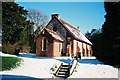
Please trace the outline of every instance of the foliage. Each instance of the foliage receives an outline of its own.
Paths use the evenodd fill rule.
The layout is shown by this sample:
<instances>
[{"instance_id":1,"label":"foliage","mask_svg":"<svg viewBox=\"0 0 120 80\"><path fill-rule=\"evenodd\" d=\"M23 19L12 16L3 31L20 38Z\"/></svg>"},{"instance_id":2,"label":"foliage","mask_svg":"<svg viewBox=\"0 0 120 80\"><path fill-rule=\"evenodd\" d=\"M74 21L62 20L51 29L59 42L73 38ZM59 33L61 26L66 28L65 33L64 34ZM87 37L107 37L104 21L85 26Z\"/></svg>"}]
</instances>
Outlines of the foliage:
<instances>
[{"instance_id":1,"label":"foliage","mask_svg":"<svg viewBox=\"0 0 120 80\"><path fill-rule=\"evenodd\" d=\"M103 3L105 4L105 9L106 13L105 17L106 21L104 23L102 27L102 33L99 34L97 31L96 33L94 29L93 32L95 32L94 36L93 34L92 36L92 30L91 33L88 33L87 31L87 37L89 37L89 38L93 44L93 52L96 57L100 60L107 64L114 65L120 65L119 59L120 57L120 2L116 2L112 3L111 2L107 3L109 2L105 3L107 2Z\"/></svg>"},{"instance_id":2,"label":"foliage","mask_svg":"<svg viewBox=\"0 0 120 80\"><path fill-rule=\"evenodd\" d=\"M92 29L91 32L86 31L88 32L87 33L85 33L85 35L91 42L95 42L93 41L94 37L95 37L103 32L100 32L103 30L99 29Z\"/></svg>"},{"instance_id":3,"label":"foliage","mask_svg":"<svg viewBox=\"0 0 120 80\"><path fill-rule=\"evenodd\" d=\"M120 68L120 64L118 65L111 65L116 68Z\"/></svg>"},{"instance_id":4,"label":"foliage","mask_svg":"<svg viewBox=\"0 0 120 80\"><path fill-rule=\"evenodd\" d=\"M1 62L0 64L2 64L2 69L1 67L0 70L0 71L9 70L10 70L17 67L18 66L20 66L21 59L17 57L4 56L0 56L1 59L2 57L2 63Z\"/></svg>"},{"instance_id":5,"label":"foliage","mask_svg":"<svg viewBox=\"0 0 120 80\"><path fill-rule=\"evenodd\" d=\"M1 39L2 41L2 35L0 33L0 53L2 50L2 44Z\"/></svg>"},{"instance_id":6,"label":"foliage","mask_svg":"<svg viewBox=\"0 0 120 80\"><path fill-rule=\"evenodd\" d=\"M29 35L31 34L31 30L33 27L33 23L31 23L31 22L27 20L26 16L28 11L23 9L25 8L23 7L22 7L17 4L13 2L3 2L2 5L2 40L3 46L5 45L6 47L3 47L3 52L9 53L13 53L11 52L16 50L15 49L14 47L10 49L11 48L6 46L7 45L15 45L16 43L19 44L20 47L20 43L22 45L27 44L29 44ZM9 51L10 50L12 49L12 51ZM7 52L6 49L8 50ZM10 48L8 49L6 48Z\"/></svg>"},{"instance_id":7,"label":"foliage","mask_svg":"<svg viewBox=\"0 0 120 80\"><path fill-rule=\"evenodd\" d=\"M108 2L110 3L105 3L105 8L106 14L105 16L106 20L103 25L102 27L103 31L102 30L103 43L105 43L101 45L103 45L102 51L101 49L102 53L106 56L103 56L103 60L107 62L105 63L112 64L120 64L119 60L120 56L120 2L113 2L115 3Z\"/></svg>"},{"instance_id":8,"label":"foliage","mask_svg":"<svg viewBox=\"0 0 120 80\"><path fill-rule=\"evenodd\" d=\"M11 43L12 44L19 40L20 40L20 35L19 35L23 29L24 27L23 23L24 24L26 24L26 21L24 20L26 20L24 16L22 16L27 14L27 11L22 9L24 8L19 6L18 5L18 4L11 2L7 2L9 3L5 2L3 3L2 4L2 27L3 25L2 30L2 36L3 40L1 40L5 43Z\"/></svg>"},{"instance_id":9,"label":"foliage","mask_svg":"<svg viewBox=\"0 0 120 80\"><path fill-rule=\"evenodd\" d=\"M46 16L39 11L37 10L32 9L28 11L23 9L25 8L21 6L20 6L17 4L13 2L3 2L2 5L2 42L4 47L3 48L3 52L8 53L14 54L15 52L15 47L11 47L10 45L14 45L13 46L17 43L18 44L17 48L21 48L22 50L22 46L26 45L26 44L30 46L32 48L30 48L32 53L35 53L35 39L38 34L43 27L45 27L45 26L47 22L47 16ZM37 30L34 33L34 30L35 26Z\"/></svg>"},{"instance_id":10,"label":"foliage","mask_svg":"<svg viewBox=\"0 0 120 80\"><path fill-rule=\"evenodd\" d=\"M5 53L11 54L15 54L15 49L19 49L19 44L18 43L12 44L14 45L7 43L9 44L3 44L2 47L2 52Z\"/></svg>"},{"instance_id":11,"label":"foliage","mask_svg":"<svg viewBox=\"0 0 120 80\"><path fill-rule=\"evenodd\" d=\"M93 43L92 47L93 51L93 55L96 56L96 54L99 55L100 53L101 46L102 34L101 29L92 29L91 32L88 32L84 35Z\"/></svg>"}]
</instances>

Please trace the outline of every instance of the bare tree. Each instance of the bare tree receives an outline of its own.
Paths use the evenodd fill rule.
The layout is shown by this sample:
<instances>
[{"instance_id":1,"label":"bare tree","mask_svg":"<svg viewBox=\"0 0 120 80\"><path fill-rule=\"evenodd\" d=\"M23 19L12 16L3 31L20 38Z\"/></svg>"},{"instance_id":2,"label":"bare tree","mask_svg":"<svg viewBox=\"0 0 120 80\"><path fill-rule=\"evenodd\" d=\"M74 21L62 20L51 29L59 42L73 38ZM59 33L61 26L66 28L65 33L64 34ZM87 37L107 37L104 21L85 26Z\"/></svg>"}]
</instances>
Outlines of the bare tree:
<instances>
[{"instance_id":1,"label":"bare tree","mask_svg":"<svg viewBox=\"0 0 120 80\"><path fill-rule=\"evenodd\" d=\"M26 17L30 22L34 23L34 26L32 30L30 31L32 31L30 37L29 35L30 39L29 44L31 48L31 52L34 53L35 53L36 48L35 47L35 40L39 33L46 25L48 21L48 17L40 11L35 9L29 9L28 11L28 15L27 13Z\"/></svg>"},{"instance_id":2,"label":"bare tree","mask_svg":"<svg viewBox=\"0 0 120 80\"><path fill-rule=\"evenodd\" d=\"M30 9L28 10L27 19L31 21L29 22L34 22L34 29L32 29L38 32L37 30L40 30L45 27L48 21L48 20L47 16L40 11L38 10L32 9ZM34 31L33 30L33 32L34 32Z\"/></svg>"}]
</instances>

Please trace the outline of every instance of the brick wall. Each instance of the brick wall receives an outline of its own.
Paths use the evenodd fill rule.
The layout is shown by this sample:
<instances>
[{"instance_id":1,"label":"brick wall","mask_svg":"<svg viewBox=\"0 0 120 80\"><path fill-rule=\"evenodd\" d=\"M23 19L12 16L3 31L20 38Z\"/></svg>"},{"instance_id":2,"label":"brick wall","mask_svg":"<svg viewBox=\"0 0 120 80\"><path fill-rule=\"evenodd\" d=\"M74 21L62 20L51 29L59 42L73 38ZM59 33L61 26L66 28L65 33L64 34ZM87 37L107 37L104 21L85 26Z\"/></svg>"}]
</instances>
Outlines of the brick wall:
<instances>
[{"instance_id":1,"label":"brick wall","mask_svg":"<svg viewBox=\"0 0 120 80\"><path fill-rule=\"evenodd\" d=\"M36 42L36 55L41 56L55 57L57 57L61 56L61 51L63 50L59 51L59 44L61 44L61 50L62 48L62 42L55 40L51 37L50 36L50 35L46 33L43 35L41 34L37 37ZM46 49L44 52L42 49L43 44L42 46L43 42L42 39L44 36L47 40L47 43L46 46L47 44Z\"/></svg>"},{"instance_id":2,"label":"brick wall","mask_svg":"<svg viewBox=\"0 0 120 80\"><path fill-rule=\"evenodd\" d=\"M40 55L42 48L42 37L43 36L39 35L36 40L36 55L40 56Z\"/></svg>"}]
</instances>

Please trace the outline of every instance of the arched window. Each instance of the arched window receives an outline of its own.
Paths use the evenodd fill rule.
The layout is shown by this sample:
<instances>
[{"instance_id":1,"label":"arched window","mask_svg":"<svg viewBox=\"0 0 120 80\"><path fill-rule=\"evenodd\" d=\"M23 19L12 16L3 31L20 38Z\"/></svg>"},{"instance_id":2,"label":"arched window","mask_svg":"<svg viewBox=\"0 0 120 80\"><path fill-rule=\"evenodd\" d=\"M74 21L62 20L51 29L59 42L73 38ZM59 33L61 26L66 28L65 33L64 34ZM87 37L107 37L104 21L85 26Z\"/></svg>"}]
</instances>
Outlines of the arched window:
<instances>
[{"instance_id":1,"label":"arched window","mask_svg":"<svg viewBox=\"0 0 120 80\"><path fill-rule=\"evenodd\" d=\"M44 37L43 36L42 43L42 51L46 51L47 47L47 39Z\"/></svg>"}]
</instances>

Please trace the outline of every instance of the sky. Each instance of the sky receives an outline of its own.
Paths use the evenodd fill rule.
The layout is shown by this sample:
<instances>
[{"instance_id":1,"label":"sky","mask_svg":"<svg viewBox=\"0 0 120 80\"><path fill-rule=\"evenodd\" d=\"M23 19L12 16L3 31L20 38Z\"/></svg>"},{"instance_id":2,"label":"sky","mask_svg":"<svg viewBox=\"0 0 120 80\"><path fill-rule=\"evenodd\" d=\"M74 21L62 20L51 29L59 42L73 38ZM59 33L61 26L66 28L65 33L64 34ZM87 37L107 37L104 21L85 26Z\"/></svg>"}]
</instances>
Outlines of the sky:
<instances>
[{"instance_id":1,"label":"sky","mask_svg":"<svg viewBox=\"0 0 120 80\"><path fill-rule=\"evenodd\" d=\"M51 19L51 14L52 14L56 13L60 15L60 18L72 25L76 27L80 27L79 28L82 33L86 33L87 31L91 31L93 29L97 29L101 28L102 24L104 23L105 19L104 17L106 13L105 12L104 7L104 3L102 2L17 2L19 5L25 7L23 8L27 10L32 9L40 10L43 14L44 14L48 16L49 20Z\"/></svg>"}]
</instances>

